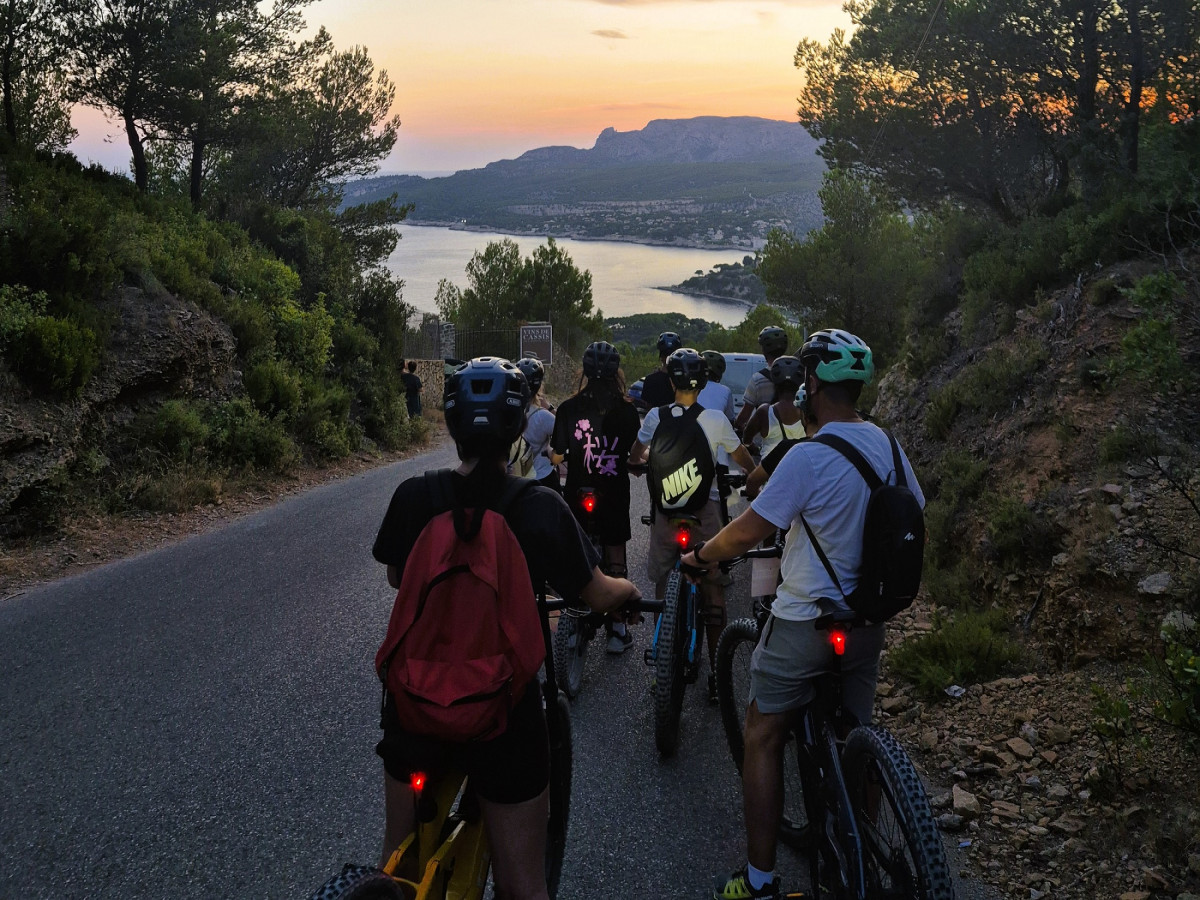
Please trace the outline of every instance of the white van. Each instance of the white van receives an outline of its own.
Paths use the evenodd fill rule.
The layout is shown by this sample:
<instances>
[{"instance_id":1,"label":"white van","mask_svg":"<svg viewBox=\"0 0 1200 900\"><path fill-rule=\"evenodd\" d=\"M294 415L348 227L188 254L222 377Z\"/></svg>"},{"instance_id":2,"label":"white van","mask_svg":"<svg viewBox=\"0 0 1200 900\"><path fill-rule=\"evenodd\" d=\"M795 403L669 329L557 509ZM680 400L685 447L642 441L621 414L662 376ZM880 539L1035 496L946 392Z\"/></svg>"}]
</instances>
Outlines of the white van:
<instances>
[{"instance_id":1,"label":"white van","mask_svg":"<svg viewBox=\"0 0 1200 900\"><path fill-rule=\"evenodd\" d=\"M726 361L726 370L720 382L729 387L733 395L735 410L735 414L739 413L744 403L744 393L752 375L767 366L765 358L762 353L737 353L727 352L722 354Z\"/></svg>"}]
</instances>

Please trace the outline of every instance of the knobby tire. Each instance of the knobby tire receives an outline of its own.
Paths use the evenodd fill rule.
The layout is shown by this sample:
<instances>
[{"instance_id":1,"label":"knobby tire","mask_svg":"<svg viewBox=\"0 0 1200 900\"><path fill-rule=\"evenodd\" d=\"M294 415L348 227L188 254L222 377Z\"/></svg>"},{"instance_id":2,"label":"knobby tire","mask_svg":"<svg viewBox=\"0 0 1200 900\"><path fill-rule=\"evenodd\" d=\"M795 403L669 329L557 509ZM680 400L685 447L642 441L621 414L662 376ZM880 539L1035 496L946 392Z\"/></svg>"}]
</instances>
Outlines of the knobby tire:
<instances>
[{"instance_id":1,"label":"knobby tire","mask_svg":"<svg viewBox=\"0 0 1200 900\"><path fill-rule=\"evenodd\" d=\"M845 779L864 848L864 868L867 881L867 896L918 898L922 900L953 900L954 892L942 839L920 778L910 759L894 736L879 726L859 726L847 738L843 758ZM876 813L871 815L871 806L877 804Z\"/></svg>"},{"instance_id":2,"label":"knobby tire","mask_svg":"<svg viewBox=\"0 0 1200 900\"><path fill-rule=\"evenodd\" d=\"M377 868L368 866L346 864L341 872L322 885L312 896L311 900L403 900L404 894L399 885L389 876Z\"/></svg>"},{"instance_id":3,"label":"knobby tire","mask_svg":"<svg viewBox=\"0 0 1200 900\"><path fill-rule=\"evenodd\" d=\"M665 593L663 610L660 617L655 654L655 742L661 757L670 758L675 754L678 745L683 692L684 688L682 667L683 641L682 602L683 576L677 567L669 574Z\"/></svg>"},{"instance_id":4,"label":"knobby tire","mask_svg":"<svg viewBox=\"0 0 1200 900\"><path fill-rule=\"evenodd\" d=\"M731 622L721 633L716 654L716 673L719 709L726 738L739 778L743 773L744 751L743 730L749 694L750 659L759 638L759 628L754 618L741 618ZM784 804L779 833L780 841L795 848L805 846L808 840L807 819L795 739L789 739L784 752Z\"/></svg>"},{"instance_id":5,"label":"knobby tire","mask_svg":"<svg viewBox=\"0 0 1200 900\"><path fill-rule=\"evenodd\" d=\"M559 616L552 646L554 657L555 674L560 686L570 699L575 699L581 691L588 644L586 627L581 617L575 616L564 612Z\"/></svg>"},{"instance_id":6,"label":"knobby tire","mask_svg":"<svg viewBox=\"0 0 1200 900\"><path fill-rule=\"evenodd\" d=\"M573 751L569 701L561 690L557 697L558 716L556 725L553 717L548 717L550 736L550 781L549 790L550 810L547 826L546 867L546 878L549 897L555 898L558 890L565 853L569 817L573 768Z\"/></svg>"}]
</instances>

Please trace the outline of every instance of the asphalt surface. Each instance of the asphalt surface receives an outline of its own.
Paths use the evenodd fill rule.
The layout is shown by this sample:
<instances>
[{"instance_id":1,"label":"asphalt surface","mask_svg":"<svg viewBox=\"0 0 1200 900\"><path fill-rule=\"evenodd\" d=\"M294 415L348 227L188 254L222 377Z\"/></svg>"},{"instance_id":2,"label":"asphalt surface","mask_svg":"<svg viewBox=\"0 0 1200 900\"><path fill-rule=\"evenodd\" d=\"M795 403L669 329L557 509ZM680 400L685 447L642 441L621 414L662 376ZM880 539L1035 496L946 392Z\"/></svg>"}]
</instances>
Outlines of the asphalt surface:
<instances>
[{"instance_id":1,"label":"asphalt surface","mask_svg":"<svg viewBox=\"0 0 1200 900\"><path fill-rule=\"evenodd\" d=\"M41 587L0 604L0 898L305 898L346 862L373 862L378 854L382 820L381 771L375 753L379 689L372 665L395 596L369 550L392 492L402 478L456 462L445 449L325 486L207 534ZM717 710L706 705L702 682L687 692L679 755L664 763L654 751L649 669L641 661L651 627L638 627L633 649L622 657L606 657L598 643L589 655L582 692L573 707L575 769L569 845L559 898L707 897L715 874L739 865L744 857L739 784L722 735ZM644 590L646 529L636 523L646 494L636 485L630 571ZM802 859L781 847L779 869L789 890L805 888ZM731 590L731 615L746 610L746 585Z\"/></svg>"}]
</instances>

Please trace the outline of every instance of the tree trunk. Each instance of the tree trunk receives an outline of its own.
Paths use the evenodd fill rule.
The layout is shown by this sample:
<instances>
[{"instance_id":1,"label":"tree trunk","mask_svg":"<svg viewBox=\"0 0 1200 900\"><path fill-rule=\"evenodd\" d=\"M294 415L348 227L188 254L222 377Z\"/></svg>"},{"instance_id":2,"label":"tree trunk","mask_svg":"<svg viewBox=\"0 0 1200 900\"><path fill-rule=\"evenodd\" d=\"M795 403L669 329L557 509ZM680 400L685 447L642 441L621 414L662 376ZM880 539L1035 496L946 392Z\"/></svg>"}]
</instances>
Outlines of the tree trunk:
<instances>
[{"instance_id":1,"label":"tree trunk","mask_svg":"<svg viewBox=\"0 0 1200 900\"><path fill-rule=\"evenodd\" d=\"M1096 0L1084 0L1080 25L1081 48L1080 75L1077 87L1077 117L1084 123L1091 123L1096 117L1096 92L1099 76L1099 9Z\"/></svg>"},{"instance_id":2,"label":"tree trunk","mask_svg":"<svg viewBox=\"0 0 1200 900\"><path fill-rule=\"evenodd\" d=\"M190 168L190 197L193 208L198 210L201 200L203 181L203 164L206 144L203 138L197 135L192 138L192 154Z\"/></svg>"},{"instance_id":3,"label":"tree trunk","mask_svg":"<svg viewBox=\"0 0 1200 900\"><path fill-rule=\"evenodd\" d=\"M143 141L137 129L135 120L127 108L123 116L127 137L131 151L135 183L140 192L145 193L148 189L148 168Z\"/></svg>"},{"instance_id":4,"label":"tree trunk","mask_svg":"<svg viewBox=\"0 0 1200 900\"><path fill-rule=\"evenodd\" d=\"M1123 160L1127 170L1132 174L1136 174L1138 170L1138 148L1140 133L1140 106L1142 99L1145 76L1145 58L1144 41L1140 18L1142 7L1142 0L1125 0L1129 19L1130 41L1130 74L1129 91L1122 123L1123 149Z\"/></svg>"}]
</instances>

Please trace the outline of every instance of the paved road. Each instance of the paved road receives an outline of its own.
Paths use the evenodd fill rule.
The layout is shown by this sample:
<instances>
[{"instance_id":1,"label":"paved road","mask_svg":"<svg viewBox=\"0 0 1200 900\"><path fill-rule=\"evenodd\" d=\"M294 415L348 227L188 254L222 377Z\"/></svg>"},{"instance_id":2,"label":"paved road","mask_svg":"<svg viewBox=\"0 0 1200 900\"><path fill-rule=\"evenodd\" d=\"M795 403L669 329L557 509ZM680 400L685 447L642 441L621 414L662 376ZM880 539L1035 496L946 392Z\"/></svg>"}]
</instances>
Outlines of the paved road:
<instances>
[{"instance_id":1,"label":"paved road","mask_svg":"<svg viewBox=\"0 0 1200 900\"><path fill-rule=\"evenodd\" d=\"M30 591L0 606L0 898L304 898L346 861L372 862L377 853L382 813L379 766L373 754L379 692L371 664L393 601L381 568L370 557L369 548L392 491L401 478L454 461L444 450L323 487L205 535ZM713 874L742 860L740 793L715 712L693 688L684 711L682 748L676 760L662 764L654 752L643 627L632 652L616 659L593 653L574 712L576 775L563 898L706 896ZM787 887L803 887L799 859L783 849L780 862ZM644 572L645 530L635 525L630 571Z\"/></svg>"}]
</instances>

